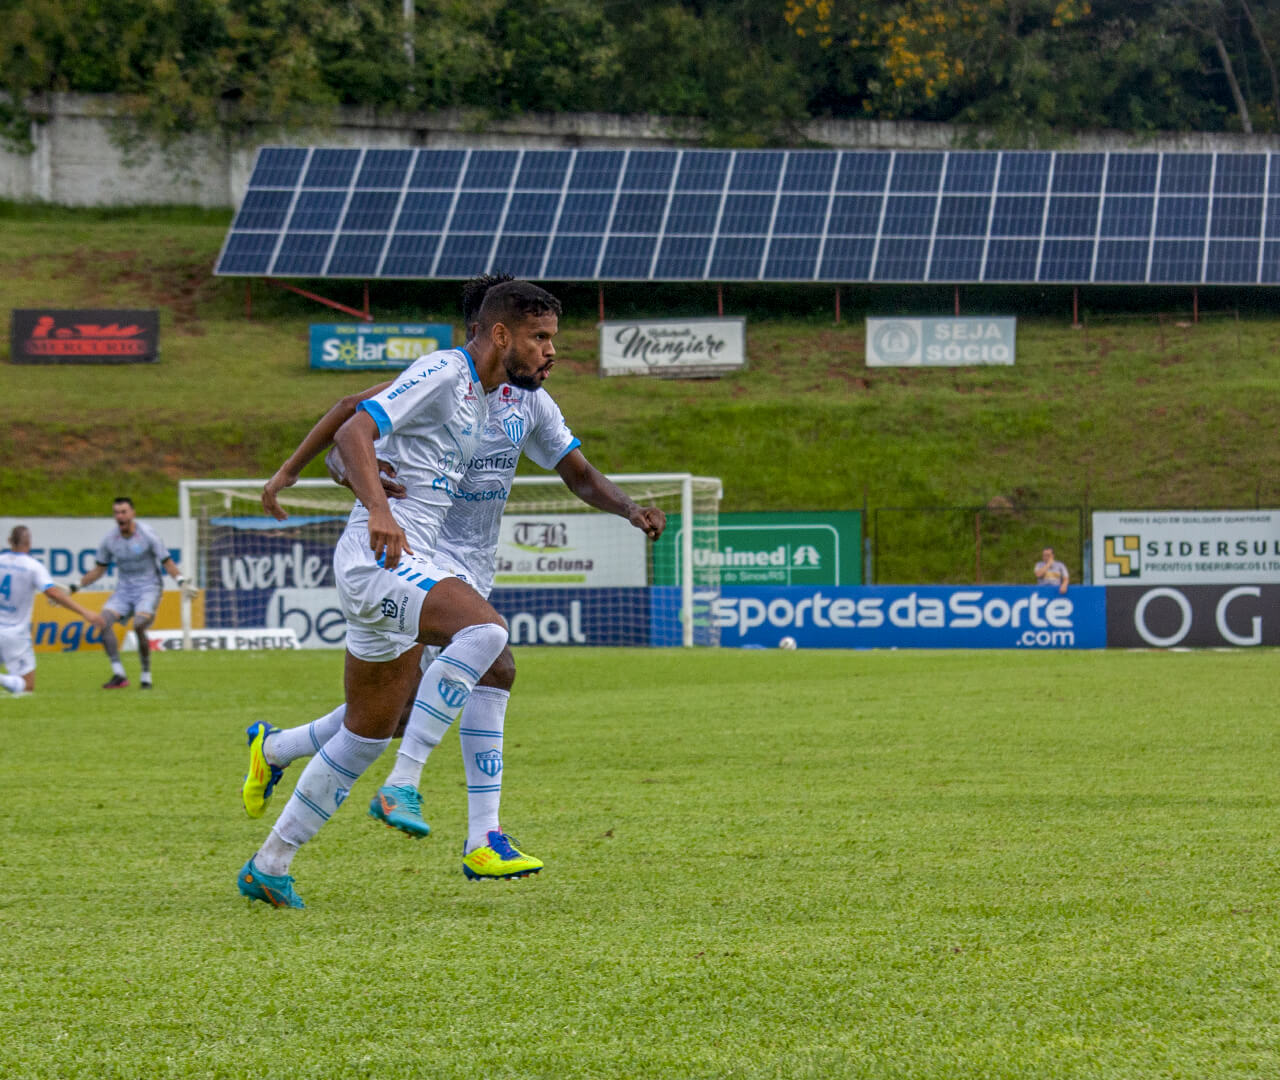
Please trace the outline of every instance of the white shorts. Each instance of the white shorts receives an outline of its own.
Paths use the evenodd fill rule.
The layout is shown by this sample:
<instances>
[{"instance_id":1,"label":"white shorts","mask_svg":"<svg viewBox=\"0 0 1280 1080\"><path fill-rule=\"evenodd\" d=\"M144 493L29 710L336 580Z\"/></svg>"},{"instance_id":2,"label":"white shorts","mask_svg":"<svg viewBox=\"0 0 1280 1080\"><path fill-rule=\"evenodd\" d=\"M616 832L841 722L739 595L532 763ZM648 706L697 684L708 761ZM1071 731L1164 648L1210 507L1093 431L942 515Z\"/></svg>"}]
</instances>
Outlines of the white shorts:
<instances>
[{"instance_id":1,"label":"white shorts","mask_svg":"<svg viewBox=\"0 0 1280 1080\"><path fill-rule=\"evenodd\" d=\"M121 584L103 606L104 612L108 609L116 613L120 620L125 620L136 614L156 614L162 588L161 584Z\"/></svg>"},{"instance_id":2,"label":"white shorts","mask_svg":"<svg viewBox=\"0 0 1280 1080\"><path fill-rule=\"evenodd\" d=\"M36 664L29 628L0 630L0 662L11 676L23 676L35 670Z\"/></svg>"},{"instance_id":3,"label":"white shorts","mask_svg":"<svg viewBox=\"0 0 1280 1080\"><path fill-rule=\"evenodd\" d=\"M391 572L379 566L369 545L367 529L362 525L345 530L334 551L334 570L340 604L348 625L347 648L358 659L373 662L391 661L414 647L419 631L421 609L428 592L441 579L457 575L421 555L402 553L398 566Z\"/></svg>"},{"instance_id":4,"label":"white shorts","mask_svg":"<svg viewBox=\"0 0 1280 1080\"><path fill-rule=\"evenodd\" d=\"M433 563L448 576L455 577L471 586L475 587L474 579L470 571L461 563L442 552L437 552L432 558ZM427 645L424 649L420 662L420 670L424 673L444 647ZM483 599L488 600L488 594L481 594Z\"/></svg>"}]
</instances>

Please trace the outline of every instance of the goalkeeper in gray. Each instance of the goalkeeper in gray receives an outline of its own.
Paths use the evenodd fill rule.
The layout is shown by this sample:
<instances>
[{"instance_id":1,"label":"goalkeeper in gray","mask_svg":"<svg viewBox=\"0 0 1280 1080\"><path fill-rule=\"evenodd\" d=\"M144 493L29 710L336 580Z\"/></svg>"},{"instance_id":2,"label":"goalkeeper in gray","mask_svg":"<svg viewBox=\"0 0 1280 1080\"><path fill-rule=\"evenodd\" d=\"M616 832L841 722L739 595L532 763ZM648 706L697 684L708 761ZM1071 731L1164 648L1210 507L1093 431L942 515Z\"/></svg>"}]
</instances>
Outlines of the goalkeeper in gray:
<instances>
[{"instance_id":1,"label":"goalkeeper in gray","mask_svg":"<svg viewBox=\"0 0 1280 1080\"><path fill-rule=\"evenodd\" d=\"M107 690L129 686L114 632L114 623L132 620L132 627L136 633L142 669L140 686L144 689L151 689L150 646L145 632L154 620L163 586L161 569L169 573L184 592L190 594L196 591L181 574L163 542L149 526L137 520L132 500L122 496L113 501L113 515L117 526L102 539L95 557L96 565L69 589L73 593L97 581L113 562L117 570L117 587L103 607L103 645L111 664L112 676L102 687Z\"/></svg>"}]
</instances>

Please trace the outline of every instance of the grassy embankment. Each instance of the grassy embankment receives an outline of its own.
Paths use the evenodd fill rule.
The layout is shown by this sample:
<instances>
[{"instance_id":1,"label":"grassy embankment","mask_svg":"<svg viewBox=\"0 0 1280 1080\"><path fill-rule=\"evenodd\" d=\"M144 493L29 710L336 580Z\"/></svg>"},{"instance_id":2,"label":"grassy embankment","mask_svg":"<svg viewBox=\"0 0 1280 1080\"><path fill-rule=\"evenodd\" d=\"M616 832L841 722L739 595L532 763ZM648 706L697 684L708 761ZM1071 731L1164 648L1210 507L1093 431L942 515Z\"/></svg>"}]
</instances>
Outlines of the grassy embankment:
<instances>
[{"instance_id":1,"label":"grassy embankment","mask_svg":"<svg viewBox=\"0 0 1280 1080\"><path fill-rule=\"evenodd\" d=\"M929 506L1212 506L1280 503L1280 444L1273 438L1280 322L1257 316L1182 325L1150 319L1096 322L1086 331L1071 330L1064 316L1022 315L1016 368L867 370L861 316L909 309L916 294L846 290L844 323L833 326L827 289L728 288L727 311L748 314L749 371L714 381L602 380L596 376L595 290L568 288L558 369L549 385L594 462L609 471L688 470L724 478L726 510ZM102 513L109 494L130 490L149 514L174 513L179 477L266 475L336 397L381 378L377 373L311 373L306 366L307 324L343 318L304 299L256 284L252 319L245 317L243 284L210 276L230 216L196 211L77 212L0 206L0 306L156 306L162 312L162 361L153 367L0 367L0 503L8 514ZM962 580L972 572L973 514L881 519L881 580L924 574ZM1047 530L1073 552L1075 515L995 514L984 520L984 569L997 579L1007 559L1020 580L1026 553ZM453 320L456 286L374 283L376 317ZM613 314L710 313L715 295L707 289L619 288L607 291ZM359 284L327 283L323 290L358 304ZM1019 313L1016 292L988 310Z\"/></svg>"}]
</instances>

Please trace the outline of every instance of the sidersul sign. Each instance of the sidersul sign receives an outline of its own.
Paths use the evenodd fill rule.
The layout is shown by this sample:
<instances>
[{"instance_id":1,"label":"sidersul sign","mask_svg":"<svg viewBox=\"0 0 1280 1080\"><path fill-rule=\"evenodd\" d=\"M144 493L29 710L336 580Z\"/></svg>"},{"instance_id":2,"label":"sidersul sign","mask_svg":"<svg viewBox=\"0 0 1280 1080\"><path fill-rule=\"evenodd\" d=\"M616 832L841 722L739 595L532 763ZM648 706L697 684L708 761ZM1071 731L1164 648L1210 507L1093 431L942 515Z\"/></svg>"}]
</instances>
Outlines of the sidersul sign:
<instances>
[{"instance_id":1,"label":"sidersul sign","mask_svg":"<svg viewBox=\"0 0 1280 1080\"><path fill-rule=\"evenodd\" d=\"M1280 582L1280 510L1261 510L1096 512L1092 515L1093 581L1110 586L1271 584Z\"/></svg>"},{"instance_id":2,"label":"sidersul sign","mask_svg":"<svg viewBox=\"0 0 1280 1080\"><path fill-rule=\"evenodd\" d=\"M1247 584L1230 586L1195 586L1107 589L1107 642L1112 646L1137 648L1206 647L1280 645L1280 586Z\"/></svg>"}]
</instances>

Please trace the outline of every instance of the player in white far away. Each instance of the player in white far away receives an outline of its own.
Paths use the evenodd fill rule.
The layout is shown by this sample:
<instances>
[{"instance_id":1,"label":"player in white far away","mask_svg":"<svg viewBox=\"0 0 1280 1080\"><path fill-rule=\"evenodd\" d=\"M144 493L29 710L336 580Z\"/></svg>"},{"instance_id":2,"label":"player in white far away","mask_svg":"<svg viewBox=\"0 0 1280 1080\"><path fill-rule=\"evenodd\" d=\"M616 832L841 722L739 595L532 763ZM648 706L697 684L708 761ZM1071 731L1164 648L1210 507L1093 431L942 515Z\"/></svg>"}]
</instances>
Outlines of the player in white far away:
<instances>
[{"instance_id":1,"label":"player in white far away","mask_svg":"<svg viewBox=\"0 0 1280 1080\"><path fill-rule=\"evenodd\" d=\"M586 460L554 401L539 388L552 369L549 363L529 381L512 377L487 395L489 420L460 485L450 491L454 504L445 516L433 560L487 596L492 588L501 516L522 451L543 467L557 470L571 490L591 506L625 517L654 540L665 528L665 515L655 507L641 508ZM515 662L507 646L475 687L462 710L458 730L468 790L468 835L464 848L463 871L471 881L519 877L541 870L542 862L519 850L502 830L499 821L505 714L515 675ZM456 710L436 711L428 705L428 676L405 703L405 734L391 774L370 803L370 815L415 837L431 832L422 815L418 787L425 762L455 719ZM251 816L260 816L286 765L314 753L343 722L345 704L309 724L283 731L259 721L249 727L250 765L243 789L244 806ZM384 390L376 387L340 401L317 425L264 489L263 506L279 520L286 516L276 496L293 482L364 396ZM470 331L486 291L507 278L484 276L468 283L463 300L464 321ZM341 456L332 449L325 460L335 480L347 482ZM393 496L401 490L392 478L383 485ZM427 667L432 650L426 650L422 666Z\"/></svg>"},{"instance_id":2,"label":"player in white far away","mask_svg":"<svg viewBox=\"0 0 1280 1080\"><path fill-rule=\"evenodd\" d=\"M31 637L31 623L35 595L41 591L53 602L75 613L100 630L104 627L103 618L74 601L63 589L53 583L45 566L30 555L31 534L28 526L18 525L9 534L9 549L0 551L0 660L8 674L0 674L0 686L14 697L33 692L36 666Z\"/></svg>"},{"instance_id":3,"label":"player in white far away","mask_svg":"<svg viewBox=\"0 0 1280 1080\"><path fill-rule=\"evenodd\" d=\"M114 562L117 572L117 587L104 605L102 614L105 625L102 639L112 670L112 677L102 685L104 689L125 688L129 684L112 627L116 621L124 623L132 617L132 627L136 634L141 664L141 689L151 689L150 645L145 633L154 620L163 587L161 568L174 578L179 588L189 595L196 591L181 574L164 543L150 527L137 519L132 499L120 495L113 502L113 514L117 527L107 534L100 543L95 557L96 565L69 589L73 593L97 581Z\"/></svg>"}]
</instances>

